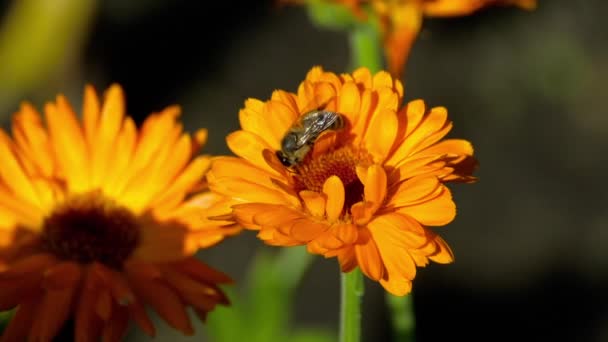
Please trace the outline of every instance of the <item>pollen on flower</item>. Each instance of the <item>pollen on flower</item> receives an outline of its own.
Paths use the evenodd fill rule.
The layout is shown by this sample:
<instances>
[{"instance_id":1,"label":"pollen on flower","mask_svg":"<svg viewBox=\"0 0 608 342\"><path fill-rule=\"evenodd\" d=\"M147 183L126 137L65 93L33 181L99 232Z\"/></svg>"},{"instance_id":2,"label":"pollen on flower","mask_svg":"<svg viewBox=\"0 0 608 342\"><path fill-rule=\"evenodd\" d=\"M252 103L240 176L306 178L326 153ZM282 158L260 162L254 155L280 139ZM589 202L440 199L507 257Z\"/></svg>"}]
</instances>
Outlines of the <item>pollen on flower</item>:
<instances>
[{"instance_id":1,"label":"pollen on flower","mask_svg":"<svg viewBox=\"0 0 608 342\"><path fill-rule=\"evenodd\" d=\"M42 249L53 254L60 259L76 261L82 263L98 262L115 269L121 269L124 262L131 254L138 244L140 239L140 230L136 219L129 210L118 205L98 192L92 192L73 196L60 205L45 219L41 235Z\"/></svg>"},{"instance_id":2,"label":"pollen on flower","mask_svg":"<svg viewBox=\"0 0 608 342\"><path fill-rule=\"evenodd\" d=\"M340 178L345 188L345 198L344 207L346 211L353 204L362 200L363 196L363 185L358 178L356 172L356 167L358 166L371 164L372 158L367 152L354 150L351 146L346 146L330 151L315 158L309 158L295 168L296 174L295 178L298 190L309 190L317 192L322 192L323 185L328 178L334 175Z\"/></svg>"}]
</instances>

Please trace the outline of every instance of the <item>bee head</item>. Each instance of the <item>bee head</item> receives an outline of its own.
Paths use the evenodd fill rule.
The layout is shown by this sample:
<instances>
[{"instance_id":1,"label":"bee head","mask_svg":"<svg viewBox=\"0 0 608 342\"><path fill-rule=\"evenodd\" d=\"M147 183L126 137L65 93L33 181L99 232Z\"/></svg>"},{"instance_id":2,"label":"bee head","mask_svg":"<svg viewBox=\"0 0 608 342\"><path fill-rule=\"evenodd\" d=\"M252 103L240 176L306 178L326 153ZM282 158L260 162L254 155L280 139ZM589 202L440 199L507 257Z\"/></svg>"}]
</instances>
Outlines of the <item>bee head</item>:
<instances>
[{"instance_id":1,"label":"bee head","mask_svg":"<svg viewBox=\"0 0 608 342\"><path fill-rule=\"evenodd\" d=\"M290 167L294 165L293 161L280 151L276 151L276 155L279 160L285 167Z\"/></svg>"}]
</instances>

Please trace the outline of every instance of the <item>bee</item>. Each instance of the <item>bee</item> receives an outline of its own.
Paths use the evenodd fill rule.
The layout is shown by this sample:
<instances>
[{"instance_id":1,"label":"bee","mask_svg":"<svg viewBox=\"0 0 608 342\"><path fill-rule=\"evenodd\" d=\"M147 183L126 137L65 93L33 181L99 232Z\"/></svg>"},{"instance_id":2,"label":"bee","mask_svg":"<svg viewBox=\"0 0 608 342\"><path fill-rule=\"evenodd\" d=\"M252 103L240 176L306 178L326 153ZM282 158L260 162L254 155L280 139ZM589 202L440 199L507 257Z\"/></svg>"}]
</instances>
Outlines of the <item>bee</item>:
<instances>
[{"instance_id":1,"label":"bee","mask_svg":"<svg viewBox=\"0 0 608 342\"><path fill-rule=\"evenodd\" d=\"M343 128L345 124L344 117L340 114L335 112L322 110L313 110L299 117L297 121L291 126L282 139L281 144L281 150L276 151L276 155L282 164L287 167L292 167L303 161L307 154L309 153L320 134L328 130L338 130Z\"/></svg>"}]
</instances>

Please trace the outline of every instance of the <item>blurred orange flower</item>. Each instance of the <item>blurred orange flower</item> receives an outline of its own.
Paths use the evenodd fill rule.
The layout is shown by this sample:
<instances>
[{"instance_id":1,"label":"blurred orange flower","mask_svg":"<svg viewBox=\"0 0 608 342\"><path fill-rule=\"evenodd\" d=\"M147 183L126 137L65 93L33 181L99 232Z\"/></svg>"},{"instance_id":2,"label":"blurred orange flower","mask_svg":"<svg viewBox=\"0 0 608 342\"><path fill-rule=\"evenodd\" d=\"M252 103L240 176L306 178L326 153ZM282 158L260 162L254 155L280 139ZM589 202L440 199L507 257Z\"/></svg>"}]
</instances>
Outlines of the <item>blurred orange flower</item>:
<instances>
[{"instance_id":1,"label":"blurred orange flower","mask_svg":"<svg viewBox=\"0 0 608 342\"><path fill-rule=\"evenodd\" d=\"M350 9L361 20L367 20L366 12L368 8L379 20L388 68L393 76L401 75L411 48L422 26L423 17L444 17L465 16L487 7L500 5L504 6L512 5L529 10L536 8L536 0L325 0L329 2L341 4ZM286 3L302 3L306 0L281 0Z\"/></svg>"},{"instance_id":2,"label":"blurred orange flower","mask_svg":"<svg viewBox=\"0 0 608 342\"><path fill-rule=\"evenodd\" d=\"M206 130L201 130L191 136L182 132L182 125L176 121L181 109L175 106L151 115L139 130L132 119L125 115L124 95L120 87L115 84L108 89L103 104L91 86L85 89L82 123L78 120L66 98L62 95L44 107L44 121L31 104L24 103L14 117L11 136L0 129L0 310L16 308L16 312L2 336L2 341L51 341L67 320L74 320L75 339L79 341L107 340L116 342L123 336L131 319L149 335L155 335L155 328L144 308L149 305L170 325L186 334L194 333L185 307L192 307L202 318L218 304L229 303L217 284L231 282L230 278L195 259L192 254L200 247L213 245L237 229L202 217L200 210L206 207L212 214L214 205L221 203L221 199L207 192L196 194L204 185L203 178L210 164L210 156L195 156L206 139Z\"/></svg>"},{"instance_id":3,"label":"blurred orange flower","mask_svg":"<svg viewBox=\"0 0 608 342\"><path fill-rule=\"evenodd\" d=\"M422 100L413 101L400 108L403 95L403 85L384 71L372 75L368 69L361 68L350 74L337 75L314 66L295 94L277 89L267 101L248 99L239 114L241 129L227 136L228 147L239 157L216 157L208 174L209 187L216 193L232 198L233 206L227 215L218 215L218 219L233 219L248 229L259 230L258 237L270 245L283 246L306 245L309 252L337 258L343 272L348 272L359 266L365 275L383 285L386 290L395 295L404 295L410 292L417 266L425 266L429 259L441 263L450 263L453 259L452 253L444 240L427 226L442 226L454 220L456 209L446 182L473 182L472 173L476 165L471 144L465 140L455 139L441 140L453 127L443 106L428 110ZM289 167L284 166L275 153L282 148L282 139L293 125L315 109L341 114L345 128L324 130L301 162Z\"/></svg>"}]
</instances>

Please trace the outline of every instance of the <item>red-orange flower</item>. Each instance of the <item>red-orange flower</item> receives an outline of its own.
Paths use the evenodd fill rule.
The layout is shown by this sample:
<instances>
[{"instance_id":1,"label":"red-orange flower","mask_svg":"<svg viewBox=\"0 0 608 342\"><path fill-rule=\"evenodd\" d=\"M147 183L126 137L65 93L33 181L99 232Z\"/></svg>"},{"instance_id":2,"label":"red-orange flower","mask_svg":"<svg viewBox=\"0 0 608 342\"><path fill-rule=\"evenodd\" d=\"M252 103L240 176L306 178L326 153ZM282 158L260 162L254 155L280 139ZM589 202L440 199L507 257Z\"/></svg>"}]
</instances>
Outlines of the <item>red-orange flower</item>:
<instances>
[{"instance_id":1,"label":"red-orange flower","mask_svg":"<svg viewBox=\"0 0 608 342\"><path fill-rule=\"evenodd\" d=\"M349 9L361 20L368 20L367 12L377 17L380 25L388 68L395 77L401 75L411 48L422 27L423 17L450 17L471 15L476 11L492 6L507 6L512 5L529 10L536 8L536 0L327 0L327 2L340 4ZM300 0L281 0L287 3L301 3L306 1Z\"/></svg>"},{"instance_id":2,"label":"red-orange flower","mask_svg":"<svg viewBox=\"0 0 608 342\"><path fill-rule=\"evenodd\" d=\"M233 219L248 229L259 230L258 237L270 245L285 246L306 245L309 252L338 258L343 272L349 272L357 266L370 278L380 282L390 293L403 296L409 292L418 266L425 266L429 259L441 263L450 263L453 258L448 245L429 226L443 226L455 218L455 204L445 183L450 181L469 182L476 180L471 175L476 164L471 144L465 140L455 139L441 140L452 128L444 107L427 109L422 100L413 101L402 107L403 85L384 71L373 75L363 67L350 74L337 75L315 66L308 74L295 94L277 89L267 101L248 99L239 114L241 129L227 136L228 147L239 157L216 157L207 176L212 191L232 199L233 205L221 219ZM275 154L281 147L282 138L294 123L312 110L324 110L338 113L344 118L345 128L338 130L326 130L318 136L311 150L301 162L292 167L284 167Z\"/></svg>"},{"instance_id":3,"label":"red-orange flower","mask_svg":"<svg viewBox=\"0 0 608 342\"><path fill-rule=\"evenodd\" d=\"M103 104L91 86L85 89L82 123L78 120L66 98L62 96L44 106L44 120L29 103L24 103L13 118L12 137L0 129L0 274L0 311L17 307L15 315L2 335L2 341L51 341L68 319L73 319L75 339L79 341L118 341L124 334L131 319L150 336L156 333L144 306L150 306L170 325L186 334L194 332L185 307L192 307L202 318L218 304L227 304L227 298L217 285L232 281L227 276L195 259L193 255L198 248L215 244L235 228L207 220L200 212L222 204L222 199L208 192L197 193L204 189L204 175L210 164L210 157L195 155L206 139L206 130L199 130L192 136L184 133L178 119L180 108L172 106L150 116L139 130L131 118L125 115L123 92L118 85L108 88Z\"/></svg>"}]
</instances>

